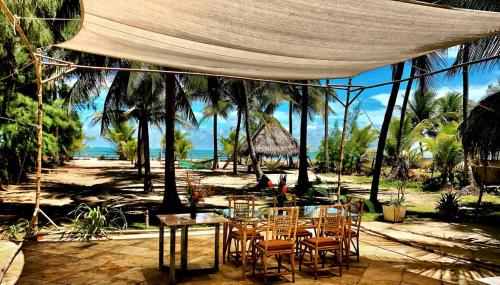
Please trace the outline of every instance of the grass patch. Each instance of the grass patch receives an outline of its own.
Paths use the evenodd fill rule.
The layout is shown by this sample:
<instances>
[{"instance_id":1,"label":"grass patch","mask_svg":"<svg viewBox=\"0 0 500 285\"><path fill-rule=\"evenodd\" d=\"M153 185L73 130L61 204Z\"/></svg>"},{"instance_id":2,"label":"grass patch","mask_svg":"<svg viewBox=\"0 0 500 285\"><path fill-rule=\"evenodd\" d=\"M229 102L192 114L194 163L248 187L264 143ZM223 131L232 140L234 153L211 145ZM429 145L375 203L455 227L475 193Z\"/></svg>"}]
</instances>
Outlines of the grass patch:
<instances>
[{"instance_id":1,"label":"grass patch","mask_svg":"<svg viewBox=\"0 0 500 285\"><path fill-rule=\"evenodd\" d=\"M397 181L389 180L385 179L381 179L379 185L380 188L386 188L396 190L398 185ZM372 177L362 176L351 176L350 178L354 183L361 184L371 184L372 182ZM422 189L422 182L408 182L406 185L406 190L415 191L421 191Z\"/></svg>"}]
</instances>

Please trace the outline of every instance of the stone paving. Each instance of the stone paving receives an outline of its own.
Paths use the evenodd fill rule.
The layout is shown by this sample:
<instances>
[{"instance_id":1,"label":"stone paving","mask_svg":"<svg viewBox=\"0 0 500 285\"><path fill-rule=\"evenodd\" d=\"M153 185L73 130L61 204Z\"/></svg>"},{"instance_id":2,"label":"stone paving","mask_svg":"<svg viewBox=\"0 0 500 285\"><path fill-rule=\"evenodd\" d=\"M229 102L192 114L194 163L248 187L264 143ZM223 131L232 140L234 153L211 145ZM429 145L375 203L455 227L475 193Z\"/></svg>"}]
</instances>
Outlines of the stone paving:
<instances>
[{"instance_id":1,"label":"stone paving","mask_svg":"<svg viewBox=\"0 0 500 285\"><path fill-rule=\"evenodd\" d=\"M43 242L27 244L24 248L25 266L18 284L168 284L168 273L158 270L158 238L148 238L146 239L110 240L87 243L77 242ZM361 258L359 263L353 259L349 270L344 269L342 277L324 273L316 282L309 271L305 270L296 274L296 284L378 284L472 284L474 279L499 275L500 273L478 267L466 262L432 253L391 241L376 235L361 233ZM248 273L246 279L243 279L241 268L231 263L221 264L219 273L207 275L190 276L182 280L181 284L260 284L263 280ZM198 268L209 267L213 260L213 235L196 235L192 233L189 238L188 268ZM291 282L285 279L272 279L282 284ZM168 261L168 250L164 259ZM180 250L179 244L176 251Z\"/></svg>"}]
</instances>

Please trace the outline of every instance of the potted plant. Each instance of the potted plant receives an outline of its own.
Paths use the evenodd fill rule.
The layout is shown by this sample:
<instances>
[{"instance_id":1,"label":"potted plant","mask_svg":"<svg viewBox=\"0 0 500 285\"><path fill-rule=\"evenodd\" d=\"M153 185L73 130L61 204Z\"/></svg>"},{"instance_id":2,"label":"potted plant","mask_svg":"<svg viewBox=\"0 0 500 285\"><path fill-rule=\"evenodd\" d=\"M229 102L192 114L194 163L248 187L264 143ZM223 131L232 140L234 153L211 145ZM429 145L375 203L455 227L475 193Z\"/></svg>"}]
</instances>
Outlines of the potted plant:
<instances>
[{"instance_id":1,"label":"potted plant","mask_svg":"<svg viewBox=\"0 0 500 285\"><path fill-rule=\"evenodd\" d=\"M406 211L406 206L403 204L405 200L404 196L405 188L409 175L409 159L408 155L406 151L402 151L399 156L398 160L397 160L393 170L393 176L397 182L397 191L398 191L396 199L392 199L382 206L383 210L384 220L392 222L401 222L405 219Z\"/></svg>"},{"instance_id":2,"label":"potted plant","mask_svg":"<svg viewBox=\"0 0 500 285\"><path fill-rule=\"evenodd\" d=\"M201 202L204 202L204 198L207 197L212 194L212 186L208 187L208 189L202 190L200 188L200 182L199 180L197 185L190 179L189 174L186 175L187 187L187 196L189 204L190 211L190 215L191 219L195 219L196 218L196 214L197 204Z\"/></svg>"}]
</instances>

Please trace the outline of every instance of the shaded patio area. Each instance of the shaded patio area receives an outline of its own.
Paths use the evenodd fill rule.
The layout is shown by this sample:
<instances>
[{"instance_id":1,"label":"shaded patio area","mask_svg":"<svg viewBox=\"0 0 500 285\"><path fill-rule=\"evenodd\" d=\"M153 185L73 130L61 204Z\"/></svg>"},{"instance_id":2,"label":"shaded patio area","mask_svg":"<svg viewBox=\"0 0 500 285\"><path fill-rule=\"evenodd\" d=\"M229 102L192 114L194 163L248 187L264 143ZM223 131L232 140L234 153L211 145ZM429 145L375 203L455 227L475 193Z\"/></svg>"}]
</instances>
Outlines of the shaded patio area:
<instances>
[{"instance_id":1,"label":"shaded patio area","mask_svg":"<svg viewBox=\"0 0 500 285\"><path fill-rule=\"evenodd\" d=\"M100 241L91 243L73 242L42 242L29 244L24 247L25 266L18 284L168 284L168 273L158 270L158 238L137 239ZM350 270L344 268L342 277L324 273L316 282L309 271L297 271L296 284L324 283L335 284L467 284L478 278L499 275L500 273L478 267L467 262L431 253L382 238L371 234L361 233L361 258L359 263L352 259ZM259 284L263 281L258 277L253 277L248 272L246 280L242 279L241 268L231 263L221 264L219 273L208 275L192 276L182 279L181 284ZM198 234L194 230L189 236L188 268L203 268L211 264L213 256L213 235ZM279 283L289 283L284 279L278 279ZM176 250L180 250L179 244Z\"/></svg>"}]
</instances>

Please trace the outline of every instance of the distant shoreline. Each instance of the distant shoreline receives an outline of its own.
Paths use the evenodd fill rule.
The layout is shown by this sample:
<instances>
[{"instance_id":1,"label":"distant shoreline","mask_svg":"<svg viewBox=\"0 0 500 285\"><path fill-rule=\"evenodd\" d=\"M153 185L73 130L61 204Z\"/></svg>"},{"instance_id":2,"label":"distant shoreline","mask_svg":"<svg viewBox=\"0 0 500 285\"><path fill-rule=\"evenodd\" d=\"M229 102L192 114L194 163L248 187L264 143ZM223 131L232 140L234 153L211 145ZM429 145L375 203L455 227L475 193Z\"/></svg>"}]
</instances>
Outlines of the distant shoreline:
<instances>
[{"instance_id":1,"label":"distant shoreline","mask_svg":"<svg viewBox=\"0 0 500 285\"><path fill-rule=\"evenodd\" d=\"M115 147L85 147L82 152L76 153L74 157L77 158L93 158L114 159L118 159L118 156L115 151ZM191 150L188 154L188 159L206 160L213 158L213 150L208 149L197 149ZM157 161L160 157L160 148L150 148L150 153L151 159L156 159ZM313 152L308 152L308 154L311 158L315 157L316 153L315 151ZM221 160L225 160L230 159L224 155L220 157ZM164 152L161 155L162 160L164 157Z\"/></svg>"}]
</instances>

